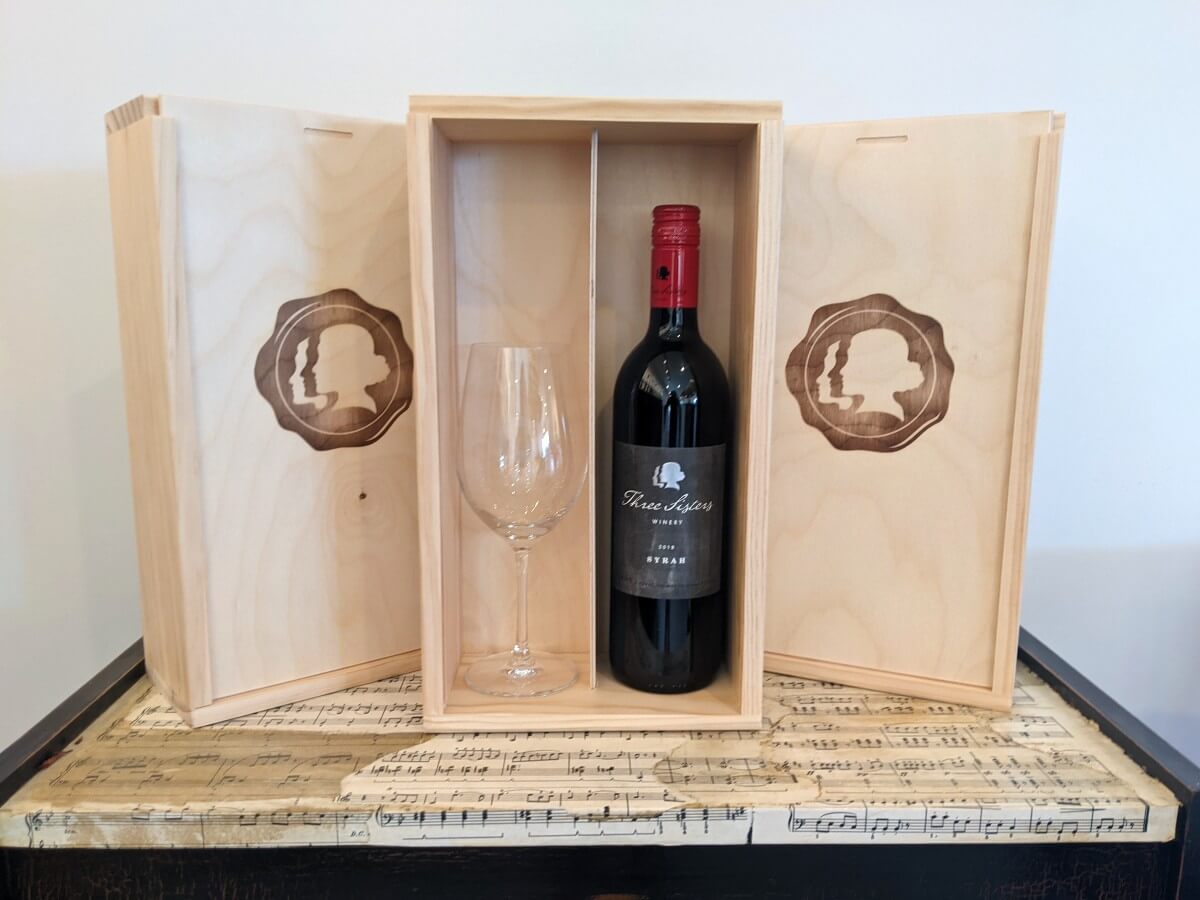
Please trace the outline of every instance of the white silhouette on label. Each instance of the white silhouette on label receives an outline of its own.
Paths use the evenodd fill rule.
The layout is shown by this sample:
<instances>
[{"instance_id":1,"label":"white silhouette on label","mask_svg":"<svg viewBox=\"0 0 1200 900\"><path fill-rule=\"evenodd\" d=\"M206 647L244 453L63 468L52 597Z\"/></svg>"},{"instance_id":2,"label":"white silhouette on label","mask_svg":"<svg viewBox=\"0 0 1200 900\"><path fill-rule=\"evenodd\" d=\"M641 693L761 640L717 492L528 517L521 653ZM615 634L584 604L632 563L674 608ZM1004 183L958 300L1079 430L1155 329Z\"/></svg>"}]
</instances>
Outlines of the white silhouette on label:
<instances>
[{"instance_id":1,"label":"white silhouette on label","mask_svg":"<svg viewBox=\"0 0 1200 900\"><path fill-rule=\"evenodd\" d=\"M654 487L676 490L680 490L679 484L686 477L682 468L677 462L671 461L656 466L652 478Z\"/></svg>"}]
</instances>

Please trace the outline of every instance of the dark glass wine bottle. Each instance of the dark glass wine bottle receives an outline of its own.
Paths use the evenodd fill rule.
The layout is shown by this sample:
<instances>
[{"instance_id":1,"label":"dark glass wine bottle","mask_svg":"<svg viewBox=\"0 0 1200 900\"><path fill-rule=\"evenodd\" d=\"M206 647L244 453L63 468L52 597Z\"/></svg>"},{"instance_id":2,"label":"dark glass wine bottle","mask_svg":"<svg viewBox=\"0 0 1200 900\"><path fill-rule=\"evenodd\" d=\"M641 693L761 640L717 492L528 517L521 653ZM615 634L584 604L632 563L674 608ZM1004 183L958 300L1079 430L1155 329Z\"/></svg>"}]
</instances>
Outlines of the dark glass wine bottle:
<instances>
[{"instance_id":1,"label":"dark glass wine bottle","mask_svg":"<svg viewBox=\"0 0 1200 900\"><path fill-rule=\"evenodd\" d=\"M700 209L689 205L664 205L653 209L650 320L646 335L631 351L618 373L613 400L613 495L610 621L610 661L615 678L637 689L659 693L678 693L699 689L712 682L724 659L727 597L724 577L727 441L732 432L728 383L720 362L700 336L697 318L700 228Z\"/></svg>"}]
</instances>

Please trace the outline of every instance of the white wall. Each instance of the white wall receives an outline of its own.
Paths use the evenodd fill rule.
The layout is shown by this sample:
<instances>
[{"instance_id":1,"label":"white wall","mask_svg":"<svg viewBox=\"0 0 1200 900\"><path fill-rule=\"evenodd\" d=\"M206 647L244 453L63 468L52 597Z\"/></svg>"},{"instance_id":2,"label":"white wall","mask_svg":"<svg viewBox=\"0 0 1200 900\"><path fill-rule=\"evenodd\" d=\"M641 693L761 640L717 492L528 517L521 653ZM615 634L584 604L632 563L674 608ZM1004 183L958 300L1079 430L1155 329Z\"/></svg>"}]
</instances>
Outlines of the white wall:
<instances>
[{"instance_id":1,"label":"white wall","mask_svg":"<svg viewBox=\"0 0 1200 900\"><path fill-rule=\"evenodd\" d=\"M0 556L0 747L7 744L138 635L137 582L104 166L102 112L141 92L173 93L389 118L403 117L408 93L487 93L783 99L790 122L1044 108L1066 110L1068 124L1047 329L1024 623L1152 724L1200 758L1200 654L1200 479L1197 475L1200 297L1194 283L1199 175L1200 3L951 2L935 3L524 2L434 3L345 2L65 3L4 0L0 7Z\"/></svg>"}]
</instances>

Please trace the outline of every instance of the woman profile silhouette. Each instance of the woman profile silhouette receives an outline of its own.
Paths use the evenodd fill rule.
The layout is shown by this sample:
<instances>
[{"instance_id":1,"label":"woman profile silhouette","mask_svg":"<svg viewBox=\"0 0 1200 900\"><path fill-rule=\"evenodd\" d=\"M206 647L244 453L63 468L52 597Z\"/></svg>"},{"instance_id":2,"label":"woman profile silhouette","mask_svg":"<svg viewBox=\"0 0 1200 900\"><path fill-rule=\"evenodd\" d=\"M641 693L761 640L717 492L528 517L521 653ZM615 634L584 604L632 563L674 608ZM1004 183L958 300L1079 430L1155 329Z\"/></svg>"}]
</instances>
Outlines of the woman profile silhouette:
<instances>
[{"instance_id":1,"label":"woman profile silhouette","mask_svg":"<svg viewBox=\"0 0 1200 900\"><path fill-rule=\"evenodd\" d=\"M328 412L351 408L367 409L373 414L378 412L377 402L367 393L366 388L387 379L392 370L385 358L375 352L373 336L364 328L352 323L330 325L309 340L306 364L300 374L306 386L311 379L314 386L313 394L329 398Z\"/></svg>"},{"instance_id":2,"label":"woman profile silhouette","mask_svg":"<svg viewBox=\"0 0 1200 900\"><path fill-rule=\"evenodd\" d=\"M316 450L363 446L378 440L410 405L413 389L413 355L404 337L402 325L394 312L368 303L352 290L341 288L316 296L284 302L279 308L273 333L260 349L255 365L255 378L259 391L274 410L278 425L297 434Z\"/></svg>"},{"instance_id":3,"label":"woman profile silhouette","mask_svg":"<svg viewBox=\"0 0 1200 900\"><path fill-rule=\"evenodd\" d=\"M678 462L668 461L656 467L652 475L652 482L657 487L679 491L681 482L687 477Z\"/></svg>"},{"instance_id":4,"label":"woman profile silhouette","mask_svg":"<svg viewBox=\"0 0 1200 900\"><path fill-rule=\"evenodd\" d=\"M818 379L818 400L823 403L833 403L841 410L856 414L878 413L891 416L899 423L906 419L906 413L896 394L919 388L924 380L920 365L909 358L907 341L898 333L888 329L874 328L844 338L831 345L825 357L825 370Z\"/></svg>"},{"instance_id":5,"label":"woman profile silhouette","mask_svg":"<svg viewBox=\"0 0 1200 900\"><path fill-rule=\"evenodd\" d=\"M947 415L954 365L944 344L941 326L934 318L909 310L888 294L874 294L854 300L820 307L814 313L807 333L789 355L785 368L786 384L798 403L805 422L822 432L835 449L890 452L902 449Z\"/></svg>"}]
</instances>

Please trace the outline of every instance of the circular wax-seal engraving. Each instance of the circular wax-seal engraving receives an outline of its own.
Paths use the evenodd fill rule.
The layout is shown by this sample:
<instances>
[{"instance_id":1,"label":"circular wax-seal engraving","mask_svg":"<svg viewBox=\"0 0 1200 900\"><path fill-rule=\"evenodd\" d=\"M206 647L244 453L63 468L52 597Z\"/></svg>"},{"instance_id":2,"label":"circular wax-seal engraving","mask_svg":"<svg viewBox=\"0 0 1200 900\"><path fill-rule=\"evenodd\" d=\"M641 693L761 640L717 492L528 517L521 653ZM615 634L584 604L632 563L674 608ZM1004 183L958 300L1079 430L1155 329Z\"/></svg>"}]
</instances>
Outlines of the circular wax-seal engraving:
<instances>
[{"instance_id":1,"label":"circular wax-seal engraving","mask_svg":"<svg viewBox=\"0 0 1200 900\"><path fill-rule=\"evenodd\" d=\"M281 427L298 435L317 451L363 446L378 440L411 403L413 386L413 354L404 337L401 322L393 312L369 304L351 289L335 289L320 295L288 301L279 308L273 334L261 348L256 359L255 377L258 390L271 406Z\"/></svg>"},{"instance_id":2,"label":"circular wax-seal engraving","mask_svg":"<svg viewBox=\"0 0 1200 900\"><path fill-rule=\"evenodd\" d=\"M872 294L855 300L822 306L814 313L807 333L789 355L785 371L788 388L798 401L804 422L822 432L835 449L890 452L902 449L947 415L954 365L944 344L942 327L935 319L909 310L887 294Z\"/></svg>"}]
</instances>

